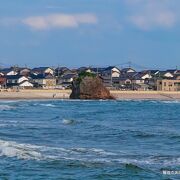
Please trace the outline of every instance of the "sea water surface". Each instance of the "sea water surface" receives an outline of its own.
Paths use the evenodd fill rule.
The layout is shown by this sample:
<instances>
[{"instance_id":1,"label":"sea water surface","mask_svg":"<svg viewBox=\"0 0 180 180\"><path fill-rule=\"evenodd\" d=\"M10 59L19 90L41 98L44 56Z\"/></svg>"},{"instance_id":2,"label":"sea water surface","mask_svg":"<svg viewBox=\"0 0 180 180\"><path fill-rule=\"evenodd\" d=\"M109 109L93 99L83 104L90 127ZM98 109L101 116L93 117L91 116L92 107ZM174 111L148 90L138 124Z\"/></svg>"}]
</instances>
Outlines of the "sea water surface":
<instances>
[{"instance_id":1,"label":"sea water surface","mask_svg":"<svg viewBox=\"0 0 180 180\"><path fill-rule=\"evenodd\" d=\"M180 175L163 175L162 170L176 170L180 171L180 101L96 101L87 101L53 100L43 101L34 100L30 101L0 101L0 179L26 179L30 180L49 179L65 179L69 180L74 179L82 180L101 179L105 179L109 180L114 179L152 179L156 180L161 179L180 179Z\"/></svg>"}]
</instances>

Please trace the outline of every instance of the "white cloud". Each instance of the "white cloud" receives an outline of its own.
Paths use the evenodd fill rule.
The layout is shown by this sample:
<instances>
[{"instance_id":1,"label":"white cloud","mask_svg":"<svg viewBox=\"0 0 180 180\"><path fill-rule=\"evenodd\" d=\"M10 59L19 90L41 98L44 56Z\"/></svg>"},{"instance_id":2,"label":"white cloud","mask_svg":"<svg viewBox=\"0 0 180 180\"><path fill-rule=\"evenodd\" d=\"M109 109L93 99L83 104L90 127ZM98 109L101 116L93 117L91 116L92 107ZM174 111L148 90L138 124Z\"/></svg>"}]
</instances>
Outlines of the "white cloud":
<instances>
[{"instance_id":1,"label":"white cloud","mask_svg":"<svg viewBox=\"0 0 180 180\"><path fill-rule=\"evenodd\" d=\"M125 0L129 8L131 14L128 19L129 19L130 23L134 25L138 28L142 30L149 30L157 28L171 28L175 26L177 22L178 18L177 16L178 16L177 12L173 10L169 3L171 1L167 0Z\"/></svg>"},{"instance_id":2,"label":"white cloud","mask_svg":"<svg viewBox=\"0 0 180 180\"><path fill-rule=\"evenodd\" d=\"M36 16L28 17L24 19L22 19L22 23L28 26L33 29L38 30L45 30L55 28L76 28L80 26L82 24L96 24L98 21L96 15L92 14L50 14L52 15L42 16Z\"/></svg>"},{"instance_id":3,"label":"white cloud","mask_svg":"<svg viewBox=\"0 0 180 180\"><path fill-rule=\"evenodd\" d=\"M130 17L130 20L134 25L143 30L149 30L155 28L161 27L162 28L170 28L174 26L176 22L176 20L175 16L172 12L164 11L165 12L161 11L162 12L148 13L148 12L143 14L135 15Z\"/></svg>"}]
</instances>

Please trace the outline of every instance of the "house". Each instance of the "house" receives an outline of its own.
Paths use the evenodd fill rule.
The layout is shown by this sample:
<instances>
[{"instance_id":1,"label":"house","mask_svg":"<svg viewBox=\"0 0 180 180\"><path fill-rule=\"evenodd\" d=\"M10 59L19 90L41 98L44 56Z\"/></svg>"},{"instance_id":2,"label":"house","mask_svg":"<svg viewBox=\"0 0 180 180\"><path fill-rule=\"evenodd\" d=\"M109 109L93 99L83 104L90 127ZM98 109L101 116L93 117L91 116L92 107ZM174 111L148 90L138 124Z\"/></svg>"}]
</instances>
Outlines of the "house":
<instances>
[{"instance_id":1,"label":"house","mask_svg":"<svg viewBox=\"0 0 180 180\"><path fill-rule=\"evenodd\" d=\"M28 87L33 87L33 84L28 81L30 80L26 77L21 75L10 75L12 76L8 75L10 76L6 76L7 82L6 81L6 86L10 88L15 87L25 87L23 88Z\"/></svg>"},{"instance_id":2,"label":"house","mask_svg":"<svg viewBox=\"0 0 180 180\"><path fill-rule=\"evenodd\" d=\"M132 84L132 89L134 90L141 91L145 91L149 90L149 85L147 84Z\"/></svg>"},{"instance_id":3,"label":"house","mask_svg":"<svg viewBox=\"0 0 180 180\"><path fill-rule=\"evenodd\" d=\"M113 66L110 66L106 68L102 68L104 69L99 73L98 73L102 78L104 86L109 87L113 87L113 78L118 78L120 75L120 71L117 67ZM100 70L99 68L98 70Z\"/></svg>"},{"instance_id":4,"label":"house","mask_svg":"<svg viewBox=\"0 0 180 180\"><path fill-rule=\"evenodd\" d=\"M125 90L126 89L130 89L128 90L132 89L132 80L126 76L121 76L118 78L113 78L113 85L114 87L118 87L118 89L122 89Z\"/></svg>"},{"instance_id":5,"label":"house","mask_svg":"<svg viewBox=\"0 0 180 180\"><path fill-rule=\"evenodd\" d=\"M18 68L18 74L25 76L29 76L29 75L31 71L31 69L27 68Z\"/></svg>"},{"instance_id":6,"label":"house","mask_svg":"<svg viewBox=\"0 0 180 180\"><path fill-rule=\"evenodd\" d=\"M28 80L28 78L24 76L20 75L8 75L10 76L6 76L7 82L7 84L18 84L26 80Z\"/></svg>"},{"instance_id":7,"label":"house","mask_svg":"<svg viewBox=\"0 0 180 180\"><path fill-rule=\"evenodd\" d=\"M173 77L177 80L180 80L180 74L177 74Z\"/></svg>"},{"instance_id":8,"label":"house","mask_svg":"<svg viewBox=\"0 0 180 180\"><path fill-rule=\"evenodd\" d=\"M156 75L160 78L173 78L174 74L168 71L158 71L160 72Z\"/></svg>"},{"instance_id":9,"label":"house","mask_svg":"<svg viewBox=\"0 0 180 180\"><path fill-rule=\"evenodd\" d=\"M102 70L102 76L104 76L109 77L107 76L112 77L119 77L120 76L120 72L119 68L118 68L114 66L108 66L110 67L105 68L103 72Z\"/></svg>"},{"instance_id":10,"label":"house","mask_svg":"<svg viewBox=\"0 0 180 180\"><path fill-rule=\"evenodd\" d=\"M140 72L137 73L132 76L132 83L135 84L144 84L144 83L148 81L146 80L148 80L153 77L148 73Z\"/></svg>"},{"instance_id":11,"label":"house","mask_svg":"<svg viewBox=\"0 0 180 180\"><path fill-rule=\"evenodd\" d=\"M59 77L65 74L69 74L73 72L72 71L66 67L59 67L55 69L55 76L58 77Z\"/></svg>"},{"instance_id":12,"label":"house","mask_svg":"<svg viewBox=\"0 0 180 180\"><path fill-rule=\"evenodd\" d=\"M36 68L34 68L31 70L31 74L32 73L36 75L41 74L49 74L53 75L54 73L54 69L49 67L40 67Z\"/></svg>"},{"instance_id":13,"label":"house","mask_svg":"<svg viewBox=\"0 0 180 180\"><path fill-rule=\"evenodd\" d=\"M119 80L120 85L128 85L128 87L131 83L132 85L132 80L130 78L126 77L120 77Z\"/></svg>"},{"instance_id":14,"label":"house","mask_svg":"<svg viewBox=\"0 0 180 180\"><path fill-rule=\"evenodd\" d=\"M152 76L156 76L159 72L159 70L143 70L145 71L140 71L145 74L145 73L148 74Z\"/></svg>"},{"instance_id":15,"label":"house","mask_svg":"<svg viewBox=\"0 0 180 180\"><path fill-rule=\"evenodd\" d=\"M66 74L62 76L59 78L58 79L58 83L56 84L60 85L65 88L70 88L75 77L79 76L78 75L74 73L70 73L72 74Z\"/></svg>"},{"instance_id":16,"label":"house","mask_svg":"<svg viewBox=\"0 0 180 180\"><path fill-rule=\"evenodd\" d=\"M98 77L101 77L104 85L106 87L113 87L113 78L118 78L120 75L120 71L117 67L113 66L110 66L106 68L91 68L91 72L100 76Z\"/></svg>"},{"instance_id":17,"label":"house","mask_svg":"<svg viewBox=\"0 0 180 180\"><path fill-rule=\"evenodd\" d=\"M165 79L157 80L157 90L160 91L180 91L180 79L178 78L179 79L173 78L168 78L170 79Z\"/></svg>"},{"instance_id":18,"label":"house","mask_svg":"<svg viewBox=\"0 0 180 180\"><path fill-rule=\"evenodd\" d=\"M180 76L180 70L177 70L175 74L179 74Z\"/></svg>"},{"instance_id":19,"label":"house","mask_svg":"<svg viewBox=\"0 0 180 180\"><path fill-rule=\"evenodd\" d=\"M51 89L55 87L56 85L56 78L50 74L40 74L36 75L32 74L30 75L31 83L35 83L37 87L38 86L41 87L45 89Z\"/></svg>"},{"instance_id":20,"label":"house","mask_svg":"<svg viewBox=\"0 0 180 180\"><path fill-rule=\"evenodd\" d=\"M90 68L91 72L100 76L101 76L106 69L107 68L97 67L93 67L95 68Z\"/></svg>"},{"instance_id":21,"label":"house","mask_svg":"<svg viewBox=\"0 0 180 180\"><path fill-rule=\"evenodd\" d=\"M59 78L58 80L58 84L68 83L71 84L72 83L74 78L77 77L77 74L72 73L70 74L66 74Z\"/></svg>"},{"instance_id":22,"label":"house","mask_svg":"<svg viewBox=\"0 0 180 180\"><path fill-rule=\"evenodd\" d=\"M87 72L90 72L91 74L92 70L91 72L91 68L87 67L81 67L77 69L78 73L85 72L83 71Z\"/></svg>"},{"instance_id":23,"label":"house","mask_svg":"<svg viewBox=\"0 0 180 180\"><path fill-rule=\"evenodd\" d=\"M19 87L27 88L31 88L34 87L33 83L29 82L28 80L26 80L22 81L20 84L19 82Z\"/></svg>"},{"instance_id":24,"label":"house","mask_svg":"<svg viewBox=\"0 0 180 180\"><path fill-rule=\"evenodd\" d=\"M129 67L130 68L125 68L121 69L121 73L124 74L128 73L132 73L136 72L134 69Z\"/></svg>"},{"instance_id":25,"label":"house","mask_svg":"<svg viewBox=\"0 0 180 180\"><path fill-rule=\"evenodd\" d=\"M5 88L6 86L6 81L7 81L5 77L4 76L0 76L0 88Z\"/></svg>"},{"instance_id":26,"label":"house","mask_svg":"<svg viewBox=\"0 0 180 180\"><path fill-rule=\"evenodd\" d=\"M151 79L152 77L151 73L149 72L141 72L137 74L143 79L146 80L147 79Z\"/></svg>"},{"instance_id":27,"label":"house","mask_svg":"<svg viewBox=\"0 0 180 180\"><path fill-rule=\"evenodd\" d=\"M168 72L172 74L177 74L175 73L179 70L175 69L169 69L165 71Z\"/></svg>"},{"instance_id":28,"label":"house","mask_svg":"<svg viewBox=\"0 0 180 180\"><path fill-rule=\"evenodd\" d=\"M145 79L142 79L140 75L135 75L137 76L134 76L132 80L132 84L144 84L145 83Z\"/></svg>"},{"instance_id":29,"label":"house","mask_svg":"<svg viewBox=\"0 0 180 180\"><path fill-rule=\"evenodd\" d=\"M6 76L17 75L18 73L16 68L12 67L10 68L5 68L0 70L0 75Z\"/></svg>"}]
</instances>

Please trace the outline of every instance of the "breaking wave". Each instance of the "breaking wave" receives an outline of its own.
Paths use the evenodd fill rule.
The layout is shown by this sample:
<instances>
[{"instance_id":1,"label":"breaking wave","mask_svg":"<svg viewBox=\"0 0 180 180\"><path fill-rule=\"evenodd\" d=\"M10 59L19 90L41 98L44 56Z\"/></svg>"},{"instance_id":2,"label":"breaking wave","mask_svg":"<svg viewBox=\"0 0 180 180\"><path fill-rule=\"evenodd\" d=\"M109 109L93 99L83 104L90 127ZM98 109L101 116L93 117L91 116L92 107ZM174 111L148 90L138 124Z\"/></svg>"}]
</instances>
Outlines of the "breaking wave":
<instances>
[{"instance_id":1,"label":"breaking wave","mask_svg":"<svg viewBox=\"0 0 180 180\"><path fill-rule=\"evenodd\" d=\"M6 111L10 110L15 109L15 107L8 105L0 105L0 111Z\"/></svg>"},{"instance_id":2,"label":"breaking wave","mask_svg":"<svg viewBox=\"0 0 180 180\"><path fill-rule=\"evenodd\" d=\"M122 154L106 151L102 149L92 148L66 148L54 147L42 146L27 144L19 143L12 141L8 141L0 140L0 156L5 156L11 158L23 159L28 160L57 160L65 160L77 161L85 163L98 163L113 164L132 165L140 167L147 165L158 165L162 167L167 166L180 165L180 157L149 156L143 157L123 155L123 152Z\"/></svg>"}]
</instances>

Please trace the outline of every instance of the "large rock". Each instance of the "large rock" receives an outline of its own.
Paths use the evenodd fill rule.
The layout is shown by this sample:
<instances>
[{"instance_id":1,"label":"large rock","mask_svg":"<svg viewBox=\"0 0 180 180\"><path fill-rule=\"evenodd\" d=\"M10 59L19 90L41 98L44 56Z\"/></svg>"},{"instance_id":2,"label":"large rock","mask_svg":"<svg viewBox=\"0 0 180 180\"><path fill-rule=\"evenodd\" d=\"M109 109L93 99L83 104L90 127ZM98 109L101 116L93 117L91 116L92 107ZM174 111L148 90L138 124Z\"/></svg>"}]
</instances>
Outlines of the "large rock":
<instances>
[{"instance_id":1,"label":"large rock","mask_svg":"<svg viewBox=\"0 0 180 180\"><path fill-rule=\"evenodd\" d=\"M102 80L98 77L93 77L85 76L87 77L83 77L81 80L77 79L73 81L72 88L72 92L70 96L71 99L114 99L110 94L109 90L104 87L103 84Z\"/></svg>"}]
</instances>

